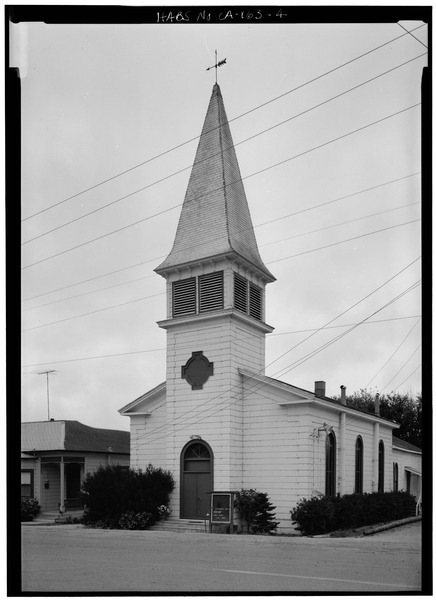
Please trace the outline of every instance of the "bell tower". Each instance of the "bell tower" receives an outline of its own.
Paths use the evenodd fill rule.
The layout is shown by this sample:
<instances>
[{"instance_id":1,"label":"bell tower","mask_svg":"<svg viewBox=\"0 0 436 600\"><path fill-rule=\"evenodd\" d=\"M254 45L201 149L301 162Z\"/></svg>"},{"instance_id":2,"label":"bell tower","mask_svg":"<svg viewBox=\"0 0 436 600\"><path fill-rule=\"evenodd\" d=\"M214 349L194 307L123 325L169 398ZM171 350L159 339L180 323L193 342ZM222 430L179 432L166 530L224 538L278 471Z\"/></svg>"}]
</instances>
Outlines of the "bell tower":
<instances>
[{"instance_id":1,"label":"bell tower","mask_svg":"<svg viewBox=\"0 0 436 600\"><path fill-rule=\"evenodd\" d=\"M181 517L184 511L183 469L180 465L180 458L189 439L203 440L212 455L210 465L213 489L229 490L242 488L243 482L243 391L239 368L246 368L262 374L265 367L265 335L273 330L265 321L265 285L275 280L260 257L220 88L215 83L212 93L189 181L172 249L168 257L154 270L167 280L167 318L157 324L167 331L167 455L172 473L182 473L176 492L180 494ZM186 459L189 469L195 463Z\"/></svg>"}]
</instances>

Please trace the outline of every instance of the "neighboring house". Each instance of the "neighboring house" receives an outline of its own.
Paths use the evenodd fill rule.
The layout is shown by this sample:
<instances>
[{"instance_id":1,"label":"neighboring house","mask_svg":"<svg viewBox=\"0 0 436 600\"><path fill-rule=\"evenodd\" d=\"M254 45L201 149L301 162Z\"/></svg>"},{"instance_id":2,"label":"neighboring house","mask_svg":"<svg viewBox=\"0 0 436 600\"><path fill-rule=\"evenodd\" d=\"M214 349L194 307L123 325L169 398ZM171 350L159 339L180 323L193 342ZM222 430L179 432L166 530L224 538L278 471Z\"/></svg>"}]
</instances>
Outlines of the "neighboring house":
<instances>
[{"instance_id":1,"label":"neighboring house","mask_svg":"<svg viewBox=\"0 0 436 600\"><path fill-rule=\"evenodd\" d=\"M79 496L81 484L86 475L95 471L100 465L117 464L128 467L130 463L130 433L123 431L89 427L77 421L64 420L56 421L52 419L48 421L21 423L21 495L27 497L36 497L43 511L67 510L81 507Z\"/></svg>"},{"instance_id":2,"label":"neighboring house","mask_svg":"<svg viewBox=\"0 0 436 600\"><path fill-rule=\"evenodd\" d=\"M422 453L421 449L407 442L393 436L393 490L404 490L409 492L415 496L418 505L417 508L420 513L421 508L422 492Z\"/></svg>"},{"instance_id":3,"label":"neighboring house","mask_svg":"<svg viewBox=\"0 0 436 600\"><path fill-rule=\"evenodd\" d=\"M274 329L265 322L265 286L275 280L260 257L219 85L214 85L171 252L155 272L166 279L167 318L157 324L167 332L166 381L120 409L120 414L130 418L132 468L145 468L149 463L170 470L175 478L176 486L171 499L172 516L184 519L203 519L210 512L210 492L231 491L252 488L269 493L282 532L294 530L289 512L299 500L316 495L393 490L393 462L401 462L394 453L392 431L398 426L374 413L360 411L346 405L344 386L339 402L326 396L325 382L317 381L313 392L265 376L265 336ZM413 464L408 449L402 449L406 467Z\"/></svg>"}]
</instances>

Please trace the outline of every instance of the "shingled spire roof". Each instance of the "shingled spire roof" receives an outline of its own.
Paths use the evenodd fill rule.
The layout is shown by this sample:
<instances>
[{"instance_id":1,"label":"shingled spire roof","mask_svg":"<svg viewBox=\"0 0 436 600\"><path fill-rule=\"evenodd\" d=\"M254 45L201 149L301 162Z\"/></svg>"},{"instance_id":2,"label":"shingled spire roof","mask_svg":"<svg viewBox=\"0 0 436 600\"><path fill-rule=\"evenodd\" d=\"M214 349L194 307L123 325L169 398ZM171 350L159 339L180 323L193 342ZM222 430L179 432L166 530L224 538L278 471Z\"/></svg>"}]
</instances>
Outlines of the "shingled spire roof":
<instances>
[{"instance_id":1,"label":"shingled spire roof","mask_svg":"<svg viewBox=\"0 0 436 600\"><path fill-rule=\"evenodd\" d=\"M219 86L215 83L212 93L182 209L172 250L168 256L154 271L162 274L168 270L201 261L210 258L226 255L241 259L259 271L267 281L275 281L274 277L263 263L259 253L240 172L221 93Z\"/></svg>"}]
</instances>

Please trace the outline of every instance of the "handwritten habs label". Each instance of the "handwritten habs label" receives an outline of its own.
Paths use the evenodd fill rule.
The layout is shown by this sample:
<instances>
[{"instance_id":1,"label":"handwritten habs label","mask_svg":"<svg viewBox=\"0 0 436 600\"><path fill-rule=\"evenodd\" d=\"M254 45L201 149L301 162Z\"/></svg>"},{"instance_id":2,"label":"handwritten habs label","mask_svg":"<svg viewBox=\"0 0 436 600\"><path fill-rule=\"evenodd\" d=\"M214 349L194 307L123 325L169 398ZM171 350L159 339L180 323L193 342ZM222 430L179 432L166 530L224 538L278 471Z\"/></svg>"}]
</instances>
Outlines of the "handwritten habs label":
<instances>
[{"instance_id":1,"label":"handwritten habs label","mask_svg":"<svg viewBox=\"0 0 436 600\"><path fill-rule=\"evenodd\" d=\"M280 21L287 18L288 15L280 9L269 10L262 8L245 9L239 10L211 11L207 10L195 11L191 10L185 11L170 10L166 12L157 12L157 23L161 23L214 22L238 22L267 20Z\"/></svg>"}]
</instances>

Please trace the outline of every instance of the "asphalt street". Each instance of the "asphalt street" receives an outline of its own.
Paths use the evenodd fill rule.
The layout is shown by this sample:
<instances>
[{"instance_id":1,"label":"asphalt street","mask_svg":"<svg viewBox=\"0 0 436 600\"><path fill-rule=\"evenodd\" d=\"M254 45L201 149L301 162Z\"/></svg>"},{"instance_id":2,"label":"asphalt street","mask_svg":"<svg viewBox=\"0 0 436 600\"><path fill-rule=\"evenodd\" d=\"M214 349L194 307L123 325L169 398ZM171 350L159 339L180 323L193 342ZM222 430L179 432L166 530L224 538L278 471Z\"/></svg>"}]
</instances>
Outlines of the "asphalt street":
<instances>
[{"instance_id":1,"label":"asphalt street","mask_svg":"<svg viewBox=\"0 0 436 600\"><path fill-rule=\"evenodd\" d=\"M90 529L75 525L22 527L22 591L27 592L91 592L103 594L109 592L147 593L196 592L246 592L371 592L412 593L421 590L421 521L370 536L341 538L321 537L317 538L226 535L203 533L176 533L157 531L129 531Z\"/></svg>"}]
</instances>

